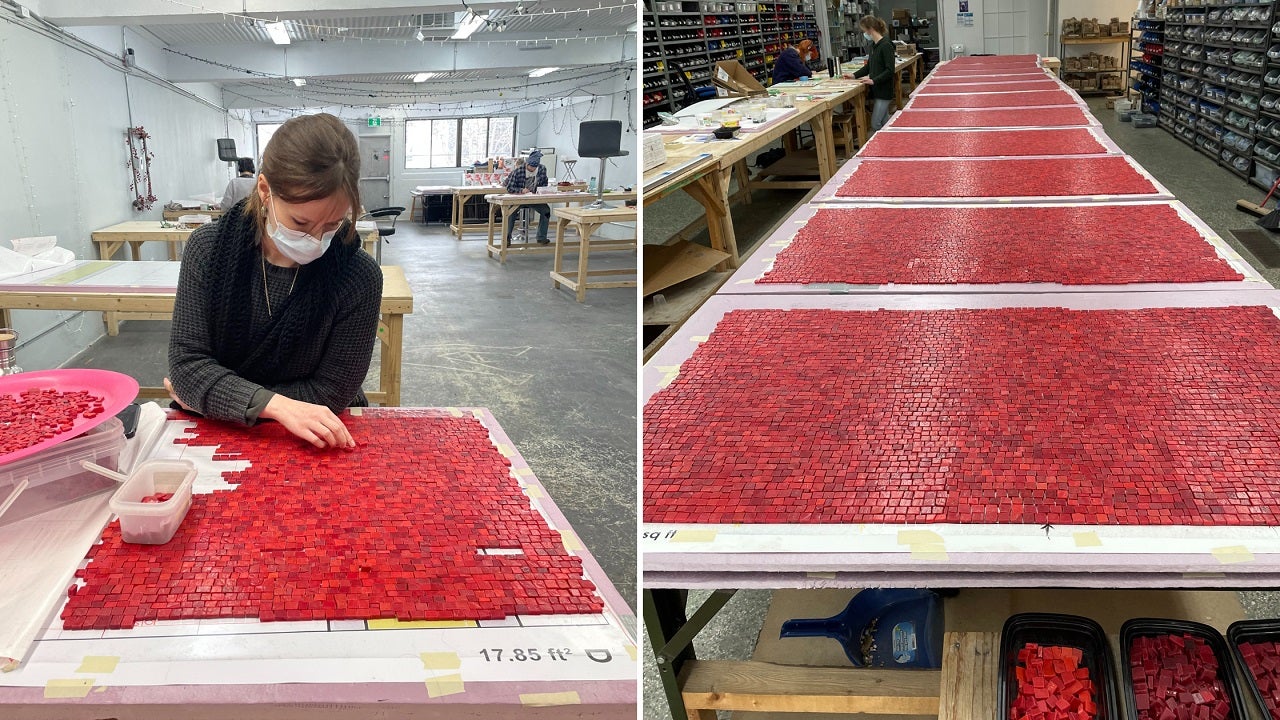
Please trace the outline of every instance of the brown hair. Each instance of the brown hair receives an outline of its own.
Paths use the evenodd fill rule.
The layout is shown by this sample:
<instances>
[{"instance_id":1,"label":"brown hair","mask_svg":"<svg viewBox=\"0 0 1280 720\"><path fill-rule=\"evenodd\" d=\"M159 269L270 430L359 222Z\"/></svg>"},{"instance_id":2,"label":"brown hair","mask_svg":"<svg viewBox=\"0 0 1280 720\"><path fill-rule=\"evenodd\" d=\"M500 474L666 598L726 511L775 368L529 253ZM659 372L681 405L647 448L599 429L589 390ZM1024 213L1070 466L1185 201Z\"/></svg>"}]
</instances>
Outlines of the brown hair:
<instances>
[{"instance_id":1,"label":"brown hair","mask_svg":"<svg viewBox=\"0 0 1280 720\"><path fill-rule=\"evenodd\" d=\"M883 20L875 16L863 16L859 21L859 26L868 31L874 31L883 36L887 35L888 31L887 25Z\"/></svg>"},{"instance_id":2,"label":"brown hair","mask_svg":"<svg viewBox=\"0 0 1280 720\"><path fill-rule=\"evenodd\" d=\"M345 193L351 204L350 222L341 241L349 244L356 241L355 220L360 204L358 184L360 172L360 155L356 139L349 129L334 115L323 113L292 118L275 131L263 153L260 174L267 179L271 191L288 203L302 203L329 197L337 193ZM256 187L249 197L246 211L258 224L259 234L266 234L266 208Z\"/></svg>"}]
</instances>

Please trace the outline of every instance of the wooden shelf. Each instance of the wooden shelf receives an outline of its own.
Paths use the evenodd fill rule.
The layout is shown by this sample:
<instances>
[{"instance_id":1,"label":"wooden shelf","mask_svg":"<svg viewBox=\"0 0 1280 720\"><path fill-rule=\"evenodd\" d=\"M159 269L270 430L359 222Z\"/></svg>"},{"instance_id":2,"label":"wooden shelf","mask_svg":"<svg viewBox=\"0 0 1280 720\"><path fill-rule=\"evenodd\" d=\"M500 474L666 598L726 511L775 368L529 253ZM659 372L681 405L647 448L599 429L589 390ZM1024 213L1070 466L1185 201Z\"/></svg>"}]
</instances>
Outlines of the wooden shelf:
<instances>
[{"instance_id":1,"label":"wooden shelf","mask_svg":"<svg viewBox=\"0 0 1280 720\"><path fill-rule=\"evenodd\" d=\"M1128 42L1129 38L1125 36L1121 35L1119 36L1113 36L1094 38L1062 38L1061 42L1066 45L1089 44L1122 44Z\"/></svg>"}]
</instances>

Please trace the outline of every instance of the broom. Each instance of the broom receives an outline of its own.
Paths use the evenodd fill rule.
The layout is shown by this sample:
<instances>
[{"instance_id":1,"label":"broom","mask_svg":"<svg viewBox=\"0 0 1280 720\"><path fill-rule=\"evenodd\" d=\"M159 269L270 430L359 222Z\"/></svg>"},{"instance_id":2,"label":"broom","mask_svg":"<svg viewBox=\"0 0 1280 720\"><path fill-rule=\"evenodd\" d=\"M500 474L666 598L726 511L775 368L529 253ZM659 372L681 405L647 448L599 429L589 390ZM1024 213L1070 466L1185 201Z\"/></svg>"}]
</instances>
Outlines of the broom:
<instances>
[{"instance_id":1,"label":"broom","mask_svg":"<svg viewBox=\"0 0 1280 720\"><path fill-rule=\"evenodd\" d=\"M1280 206L1269 211L1265 209L1266 202L1270 199L1280 185L1280 176L1275 181L1261 203L1257 204L1242 199L1237 201L1237 209L1260 217L1255 223L1269 230L1275 230L1280 229Z\"/></svg>"}]
</instances>

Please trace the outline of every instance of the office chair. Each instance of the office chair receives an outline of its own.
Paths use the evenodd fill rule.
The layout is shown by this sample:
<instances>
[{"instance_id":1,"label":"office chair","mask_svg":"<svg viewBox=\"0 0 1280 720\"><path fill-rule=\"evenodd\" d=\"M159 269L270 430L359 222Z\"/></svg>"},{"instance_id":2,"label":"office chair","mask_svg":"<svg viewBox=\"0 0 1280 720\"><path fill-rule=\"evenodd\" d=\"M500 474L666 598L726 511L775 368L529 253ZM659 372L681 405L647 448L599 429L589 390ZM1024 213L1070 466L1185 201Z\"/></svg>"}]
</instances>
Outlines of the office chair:
<instances>
[{"instance_id":1,"label":"office chair","mask_svg":"<svg viewBox=\"0 0 1280 720\"><path fill-rule=\"evenodd\" d=\"M580 123L579 132L578 153L580 157L592 157L601 159L596 201L584 207L588 209L598 209L615 207L604 202L603 197L605 186L605 167L608 158L627 156L629 152L621 149L622 122L617 120L606 120L602 121L585 121Z\"/></svg>"},{"instance_id":2,"label":"office chair","mask_svg":"<svg viewBox=\"0 0 1280 720\"><path fill-rule=\"evenodd\" d=\"M395 234L395 227L397 219L406 209L401 206L390 206L369 211L360 216L360 219L372 219L376 222L379 241L376 246L375 259L381 266L381 258L382 242L389 242L386 238Z\"/></svg>"}]
</instances>

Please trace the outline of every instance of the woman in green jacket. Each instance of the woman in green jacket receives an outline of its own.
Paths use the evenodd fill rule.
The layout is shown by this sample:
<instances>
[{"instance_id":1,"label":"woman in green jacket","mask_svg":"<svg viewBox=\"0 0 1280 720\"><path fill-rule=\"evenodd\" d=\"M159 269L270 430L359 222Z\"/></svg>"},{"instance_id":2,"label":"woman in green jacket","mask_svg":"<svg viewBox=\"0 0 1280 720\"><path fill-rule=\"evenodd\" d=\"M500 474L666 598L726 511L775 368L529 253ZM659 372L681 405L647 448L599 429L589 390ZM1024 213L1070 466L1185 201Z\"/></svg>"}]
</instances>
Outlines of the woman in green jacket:
<instances>
[{"instance_id":1,"label":"woman in green jacket","mask_svg":"<svg viewBox=\"0 0 1280 720\"><path fill-rule=\"evenodd\" d=\"M854 78L860 78L863 84L872 85L871 96L874 100L874 106L871 122L872 131L878 131L887 121L891 104L895 97L895 84L898 80L895 70L896 55L892 41L885 37L887 27L884 21L874 16L863 16L858 23L865 37L872 44L866 65L854 73Z\"/></svg>"}]
</instances>

